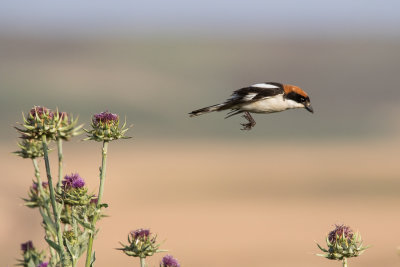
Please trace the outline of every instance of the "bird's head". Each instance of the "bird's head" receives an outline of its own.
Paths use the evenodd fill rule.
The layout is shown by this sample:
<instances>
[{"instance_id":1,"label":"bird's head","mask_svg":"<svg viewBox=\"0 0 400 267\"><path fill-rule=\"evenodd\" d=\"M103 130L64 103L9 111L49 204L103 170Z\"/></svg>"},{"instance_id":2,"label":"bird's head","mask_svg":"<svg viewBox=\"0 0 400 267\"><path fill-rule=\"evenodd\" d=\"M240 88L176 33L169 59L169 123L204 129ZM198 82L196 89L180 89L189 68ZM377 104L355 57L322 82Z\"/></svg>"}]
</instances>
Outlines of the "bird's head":
<instances>
[{"instance_id":1,"label":"bird's head","mask_svg":"<svg viewBox=\"0 0 400 267\"><path fill-rule=\"evenodd\" d=\"M292 85L288 85L286 84L282 87L284 87L285 97L295 102L296 103L296 107L302 107L309 111L309 112L314 113L314 111L311 105L310 99L306 92L301 89L300 87Z\"/></svg>"}]
</instances>

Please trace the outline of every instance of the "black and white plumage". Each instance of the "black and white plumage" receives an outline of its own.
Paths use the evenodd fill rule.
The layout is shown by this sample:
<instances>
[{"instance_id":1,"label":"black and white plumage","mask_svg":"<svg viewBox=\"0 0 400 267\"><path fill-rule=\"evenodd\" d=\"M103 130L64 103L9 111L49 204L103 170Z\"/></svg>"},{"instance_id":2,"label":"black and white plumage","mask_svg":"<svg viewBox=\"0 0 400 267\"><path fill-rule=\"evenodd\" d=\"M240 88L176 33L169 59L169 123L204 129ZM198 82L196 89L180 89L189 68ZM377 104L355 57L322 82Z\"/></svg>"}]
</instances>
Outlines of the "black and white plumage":
<instances>
[{"instance_id":1,"label":"black and white plumage","mask_svg":"<svg viewBox=\"0 0 400 267\"><path fill-rule=\"evenodd\" d=\"M227 100L220 104L217 104L193 111L189 113L191 117L200 115L214 111L231 110L225 118L227 118L242 113L244 113L243 117L247 119L249 123L242 124L244 130L249 130L255 126L255 122L250 113L269 113L280 112L288 109L299 108L304 108L313 114L313 109L311 105L310 100L306 92L297 86L272 82L265 82L256 84L236 90Z\"/></svg>"}]
</instances>

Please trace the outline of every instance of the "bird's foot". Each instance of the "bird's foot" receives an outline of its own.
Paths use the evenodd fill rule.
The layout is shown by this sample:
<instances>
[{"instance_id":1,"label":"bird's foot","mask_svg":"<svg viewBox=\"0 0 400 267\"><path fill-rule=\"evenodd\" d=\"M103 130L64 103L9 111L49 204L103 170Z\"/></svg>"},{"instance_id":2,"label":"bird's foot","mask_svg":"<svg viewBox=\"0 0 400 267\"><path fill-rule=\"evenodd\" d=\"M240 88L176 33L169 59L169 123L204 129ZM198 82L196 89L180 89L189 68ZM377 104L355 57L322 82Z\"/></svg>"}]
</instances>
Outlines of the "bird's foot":
<instances>
[{"instance_id":1,"label":"bird's foot","mask_svg":"<svg viewBox=\"0 0 400 267\"><path fill-rule=\"evenodd\" d=\"M240 129L242 130L246 130L247 131L252 129L253 126L254 128L254 124L252 123L242 123L241 125L244 127Z\"/></svg>"},{"instance_id":2,"label":"bird's foot","mask_svg":"<svg viewBox=\"0 0 400 267\"><path fill-rule=\"evenodd\" d=\"M244 127L240 130L247 130L247 131L252 129L256 124L255 120L253 118L249 112L245 112L245 113L242 117L246 119L248 122L249 123L244 123L240 124Z\"/></svg>"}]
</instances>

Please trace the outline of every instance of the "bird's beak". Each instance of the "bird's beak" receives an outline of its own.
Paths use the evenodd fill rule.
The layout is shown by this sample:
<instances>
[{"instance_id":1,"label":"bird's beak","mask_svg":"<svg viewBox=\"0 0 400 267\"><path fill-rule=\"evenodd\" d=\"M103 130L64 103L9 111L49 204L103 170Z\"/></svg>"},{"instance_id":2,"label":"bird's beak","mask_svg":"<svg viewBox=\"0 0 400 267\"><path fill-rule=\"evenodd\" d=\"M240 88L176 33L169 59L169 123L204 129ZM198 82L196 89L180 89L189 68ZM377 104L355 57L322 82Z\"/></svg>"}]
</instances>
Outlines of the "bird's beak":
<instances>
[{"instance_id":1,"label":"bird's beak","mask_svg":"<svg viewBox=\"0 0 400 267\"><path fill-rule=\"evenodd\" d=\"M312 113L314 113L314 111L310 103L308 103L305 105L305 109Z\"/></svg>"}]
</instances>

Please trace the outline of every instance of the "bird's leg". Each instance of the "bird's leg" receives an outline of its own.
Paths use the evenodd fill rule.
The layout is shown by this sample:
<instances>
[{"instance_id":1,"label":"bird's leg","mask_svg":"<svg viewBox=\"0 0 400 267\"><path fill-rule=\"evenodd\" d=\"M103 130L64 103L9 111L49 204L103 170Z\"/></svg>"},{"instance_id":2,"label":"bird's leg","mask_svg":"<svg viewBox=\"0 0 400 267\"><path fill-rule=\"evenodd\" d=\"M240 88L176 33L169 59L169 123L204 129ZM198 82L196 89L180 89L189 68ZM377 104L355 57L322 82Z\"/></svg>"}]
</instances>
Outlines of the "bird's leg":
<instances>
[{"instance_id":1,"label":"bird's leg","mask_svg":"<svg viewBox=\"0 0 400 267\"><path fill-rule=\"evenodd\" d=\"M253 118L250 113L246 111L244 115L241 117L244 117L248 122L249 123L244 123L240 124L244 127L240 130L251 130L256 124L255 120Z\"/></svg>"}]
</instances>

